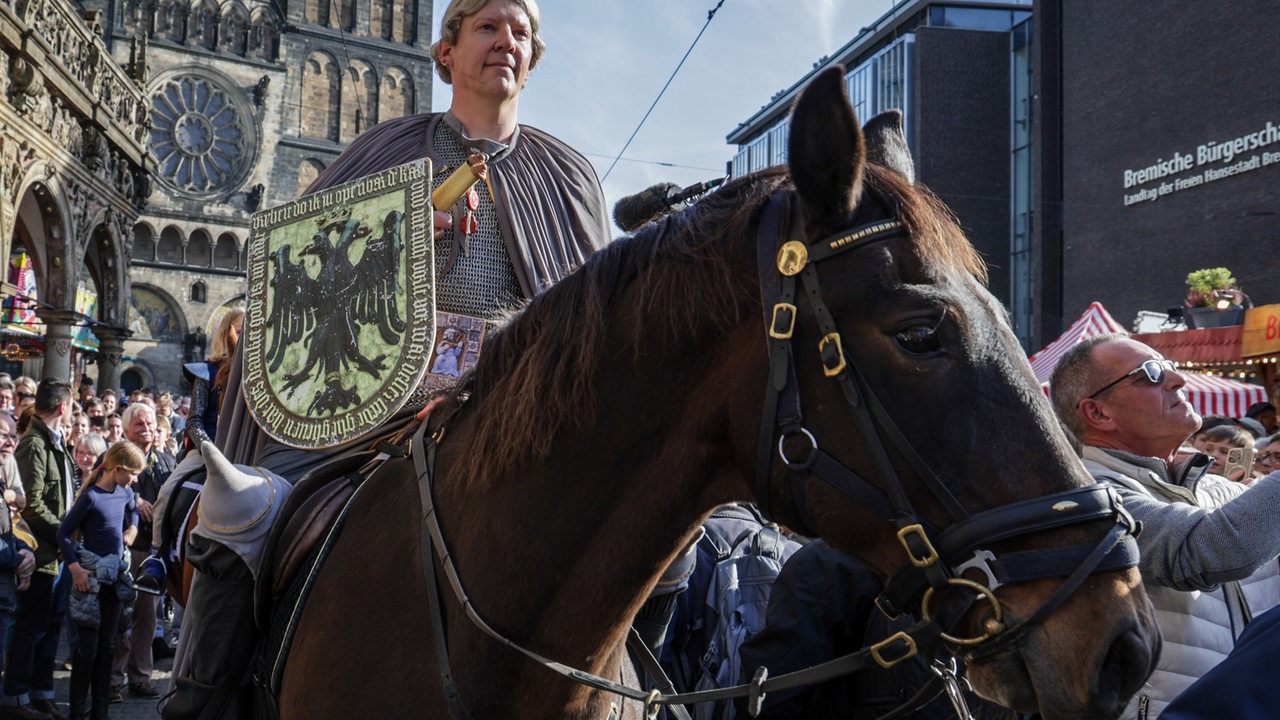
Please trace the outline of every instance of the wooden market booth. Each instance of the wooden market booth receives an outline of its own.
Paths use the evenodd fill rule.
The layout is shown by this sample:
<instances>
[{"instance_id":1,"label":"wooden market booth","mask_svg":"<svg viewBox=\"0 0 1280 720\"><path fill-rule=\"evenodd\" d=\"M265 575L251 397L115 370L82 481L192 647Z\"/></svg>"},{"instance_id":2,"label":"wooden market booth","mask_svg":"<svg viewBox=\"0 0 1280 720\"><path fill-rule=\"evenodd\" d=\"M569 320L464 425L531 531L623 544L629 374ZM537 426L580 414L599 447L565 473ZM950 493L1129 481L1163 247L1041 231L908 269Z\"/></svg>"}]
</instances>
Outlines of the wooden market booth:
<instances>
[{"instance_id":1,"label":"wooden market booth","mask_svg":"<svg viewBox=\"0 0 1280 720\"><path fill-rule=\"evenodd\" d=\"M1234 379L1257 383L1266 389L1268 398L1274 403L1280 386L1280 303L1247 309L1243 324L1230 326L1157 333L1136 334L1131 337L1147 344L1169 358L1189 368L1215 373Z\"/></svg>"}]
</instances>

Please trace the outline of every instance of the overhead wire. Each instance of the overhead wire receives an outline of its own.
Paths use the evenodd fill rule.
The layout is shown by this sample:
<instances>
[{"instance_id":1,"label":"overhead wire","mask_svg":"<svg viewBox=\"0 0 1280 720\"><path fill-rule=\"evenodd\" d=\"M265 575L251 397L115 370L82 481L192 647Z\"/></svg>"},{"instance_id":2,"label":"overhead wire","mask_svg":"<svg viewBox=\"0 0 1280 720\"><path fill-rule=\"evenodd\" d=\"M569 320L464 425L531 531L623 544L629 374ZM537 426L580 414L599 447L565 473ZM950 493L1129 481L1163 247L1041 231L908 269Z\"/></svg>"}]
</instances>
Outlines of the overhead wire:
<instances>
[{"instance_id":1,"label":"overhead wire","mask_svg":"<svg viewBox=\"0 0 1280 720\"><path fill-rule=\"evenodd\" d=\"M674 79L723 4L726 0L719 0L715 7L709 11L706 22L654 100L625 144L614 158L610 166L601 179L601 183L607 180L609 176L644 125L650 115Z\"/></svg>"}]
</instances>

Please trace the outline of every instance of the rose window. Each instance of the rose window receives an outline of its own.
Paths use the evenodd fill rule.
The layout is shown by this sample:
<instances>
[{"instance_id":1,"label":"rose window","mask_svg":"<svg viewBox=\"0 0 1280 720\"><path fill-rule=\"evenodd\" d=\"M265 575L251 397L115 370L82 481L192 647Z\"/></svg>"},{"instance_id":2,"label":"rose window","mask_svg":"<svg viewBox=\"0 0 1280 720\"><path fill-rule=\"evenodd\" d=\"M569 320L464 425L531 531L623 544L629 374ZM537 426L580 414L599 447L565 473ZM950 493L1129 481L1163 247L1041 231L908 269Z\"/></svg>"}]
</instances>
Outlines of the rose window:
<instances>
[{"instance_id":1,"label":"rose window","mask_svg":"<svg viewBox=\"0 0 1280 720\"><path fill-rule=\"evenodd\" d=\"M197 197L209 197L235 189L243 182L251 166L254 149L253 120L239 91L228 87L211 78L193 74L179 74L160 81L152 92L152 128L150 138L150 151L156 162L156 175L162 184L182 195Z\"/></svg>"}]
</instances>

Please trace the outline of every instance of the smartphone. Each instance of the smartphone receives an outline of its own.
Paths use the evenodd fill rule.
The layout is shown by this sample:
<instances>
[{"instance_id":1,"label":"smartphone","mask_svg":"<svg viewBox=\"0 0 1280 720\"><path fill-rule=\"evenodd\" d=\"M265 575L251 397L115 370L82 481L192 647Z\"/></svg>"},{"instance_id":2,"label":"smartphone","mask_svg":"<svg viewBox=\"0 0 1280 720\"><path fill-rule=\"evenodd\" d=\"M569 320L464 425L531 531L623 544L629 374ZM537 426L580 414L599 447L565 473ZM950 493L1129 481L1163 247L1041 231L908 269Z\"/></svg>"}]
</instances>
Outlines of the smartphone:
<instances>
[{"instance_id":1,"label":"smartphone","mask_svg":"<svg viewBox=\"0 0 1280 720\"><path fill-rule=\"evenodd\" d=\"M105 423L105 418L100 416L96 417L90 417L89 420L91 428L95 428L99 429L104 427Z\"/></svg>"},{"instance_id":2,"label":"smartphone","mask_svg":"<svg viewBox=\"0 0 1280 720\"><path fill-rule=\"evenodd\" d=\"M1224 477L1230 478L1242 470L1244 471L1244 478L1248 476L1252 469L1253 459L1255 450L1251 448L1235 448L1228 451L1227 461L1222 473Z\"/></svg>"}]
</instances>

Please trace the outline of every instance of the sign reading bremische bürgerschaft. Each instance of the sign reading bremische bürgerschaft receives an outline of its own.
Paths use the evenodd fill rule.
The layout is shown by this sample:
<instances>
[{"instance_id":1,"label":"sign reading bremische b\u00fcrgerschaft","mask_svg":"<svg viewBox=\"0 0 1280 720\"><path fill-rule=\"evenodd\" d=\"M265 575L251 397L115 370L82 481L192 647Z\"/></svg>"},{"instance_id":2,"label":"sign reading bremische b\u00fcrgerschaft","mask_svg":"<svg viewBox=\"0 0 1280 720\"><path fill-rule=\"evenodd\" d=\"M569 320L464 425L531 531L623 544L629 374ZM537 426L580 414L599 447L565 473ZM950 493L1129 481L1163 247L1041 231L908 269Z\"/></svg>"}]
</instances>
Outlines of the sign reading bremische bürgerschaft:
<instances>
[{"instance_id":1,"label":"sign reading bremische b\u00fcrgerschaft","mask_svg":"<svg viewBox=\"0 0 1280 720\"><path fill-rule=\"evenodd\" d=\"M1148 167L1123 170L1124 206L1153 201L1171 194L1266 167L1280 164L1280 127L1268 120L1262 129L1225 141L1211 141L1197 146L1193 152L1176 152L1169 158L1159 158ZM1271 146L1276 146L1276 150L1265 150Z\"/></svg>"}]
</instances>

